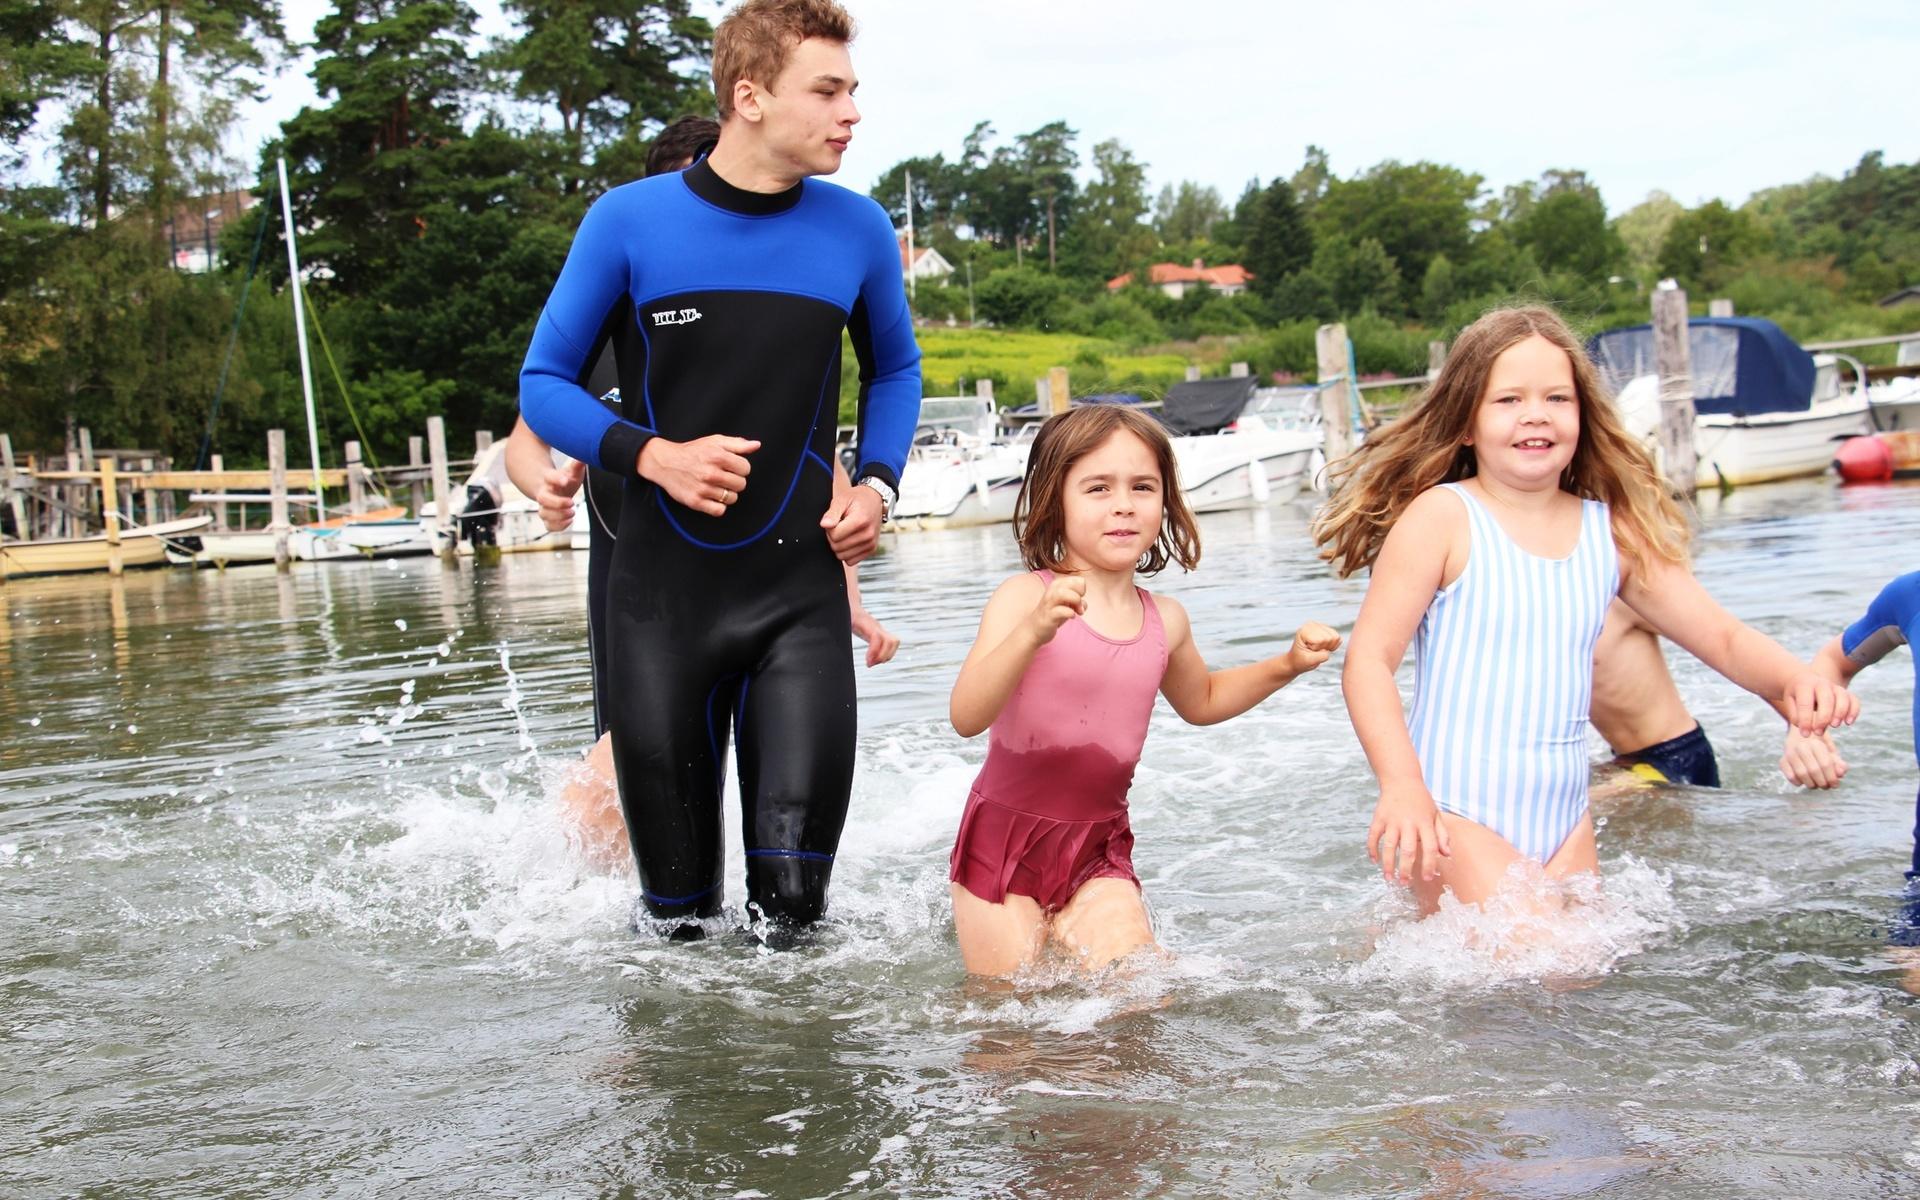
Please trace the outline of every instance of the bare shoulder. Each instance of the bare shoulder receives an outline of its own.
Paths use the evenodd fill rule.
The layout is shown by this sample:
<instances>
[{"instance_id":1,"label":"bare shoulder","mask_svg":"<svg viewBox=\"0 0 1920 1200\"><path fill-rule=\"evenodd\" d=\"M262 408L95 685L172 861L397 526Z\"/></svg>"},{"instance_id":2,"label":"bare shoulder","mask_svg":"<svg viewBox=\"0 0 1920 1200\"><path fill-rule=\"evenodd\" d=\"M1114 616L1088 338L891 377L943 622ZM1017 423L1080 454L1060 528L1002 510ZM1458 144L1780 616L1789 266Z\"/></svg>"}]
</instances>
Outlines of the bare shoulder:
<instances>
[{"instance_id":1,"label":"bare shoulder","mask_svg":"<svg viewBox=\"0 0 1920 1200\"><path fill-rule=\"evenodd\" d=\"M1439 587L1450 586L1465 568L1469 549L1467 501L1450 488L1435 486L1424 491L1410 503L1390 530L1383 545L1381 557L1389 559L1401 570L1413 569L1422 575L1437 571Z\"/></svg>"},{"instance_id":2,"label":"bare shoulder","mask_svg":"<svg viewBox=\"0 0 1920 1200\"><path fill-rule=\"evenodd\" d=\"M986 607L989 613L1003 612L1030 607L1038 603L1044 594L1046 586L1039 576L1029 571L1005 579L995 590Z\"/></svg>"},{"instance_id":3,"label":"bare shoulder","mask_svg":"<svg viewBox=\"0 0 1920 1200\"><path fill-rule=\"evenodd\" d=\"M1464 499L1454 493L1454 489L1442 486L1434 486L1421 493L1409 504L1394 527L1395 531L1409 527L1415 531L1429 534L1445 530L1451 531L1464 527L1467 517Z\"/></svg>"},{"instance_id":4,"label":"bare shoulder","mask_svg":"<svg viewBox=\"0 0 1920 1200\"><path fill-rule=\"evenodd\" d=\"M1188 628L1189 618L1184 606L1173 598L1149 592L1147 594L1155 606L1163 625L1170 637L1177 632L1183 632Z\"/></svg>"}]
</instances>

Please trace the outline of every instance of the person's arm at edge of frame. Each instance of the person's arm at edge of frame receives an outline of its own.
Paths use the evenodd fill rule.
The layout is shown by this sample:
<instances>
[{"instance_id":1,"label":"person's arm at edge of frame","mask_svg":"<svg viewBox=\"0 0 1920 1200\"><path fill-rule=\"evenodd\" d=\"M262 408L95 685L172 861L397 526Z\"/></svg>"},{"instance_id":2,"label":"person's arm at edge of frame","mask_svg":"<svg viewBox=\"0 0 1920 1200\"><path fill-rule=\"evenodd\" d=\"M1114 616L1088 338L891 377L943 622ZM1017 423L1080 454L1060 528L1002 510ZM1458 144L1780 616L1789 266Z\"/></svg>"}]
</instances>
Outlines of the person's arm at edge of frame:
<instances>
[{"instance_id":1,"label":"person's arm at edge of frame","mask_svg":"<svg viewBox=\"0 0 1920 1200\"><path fill-rule=\"evenodd\" d=\"M564 466L555 464L553 449L532 430L523 417L518 419L506 442L505 470L514 487L538 505L543 526L551 533L571 527L575 504L574 499L586 478L586 464L569 459Z\"/></svg>"},{"instance_id":2,"label":"person's arm at edge of frame","mask_svg":"<svg viewBox=\"0 0 1920 1200\"><path fill-rule=\"evenodd\" d=\"M859 459L853 478L855 486L846 497L837 498L821 521L836 555L845 563L858 563L876 549L885 506L880 489L864 485L869 478L886 489L889 501L897 492L919 413L921 394L920 353L913 335L913 322L900 267L900 254L891 223L879 206L868 199L862 217L866 221L869 260L859 299L849 320L848 330L860 368L856 442Z\"/></svg>"}]
</instances>

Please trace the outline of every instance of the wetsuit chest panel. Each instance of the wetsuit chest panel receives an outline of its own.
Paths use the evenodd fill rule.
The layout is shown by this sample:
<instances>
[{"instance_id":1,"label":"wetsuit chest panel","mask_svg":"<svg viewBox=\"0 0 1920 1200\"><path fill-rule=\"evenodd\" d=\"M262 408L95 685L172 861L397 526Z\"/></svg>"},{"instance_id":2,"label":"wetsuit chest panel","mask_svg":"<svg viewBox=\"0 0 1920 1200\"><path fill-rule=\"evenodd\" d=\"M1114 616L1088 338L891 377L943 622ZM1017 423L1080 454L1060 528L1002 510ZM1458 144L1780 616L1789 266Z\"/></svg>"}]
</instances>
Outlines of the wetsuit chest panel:
<instances>
[{"instance_id":1,"label":"wetsuit chest panel","mask_svg":"<svg viewBox=\"0 0 1920 1200\"><path fill-rule=\"evenodd\" d=\"M793 294L758 291L688 291L647 303L636 312L646 349L639 419L671 441L686 442L717 433L759 440L762 447L750 456L749 482L725 516L716 518L687 508L656 491L674 529L694 543L711 548L735 548L767 535L796 501L816 522L830 495L829 468L834 417L837 413L840 334L846 315L832 304Z\"/></svg>"}]
</instances>

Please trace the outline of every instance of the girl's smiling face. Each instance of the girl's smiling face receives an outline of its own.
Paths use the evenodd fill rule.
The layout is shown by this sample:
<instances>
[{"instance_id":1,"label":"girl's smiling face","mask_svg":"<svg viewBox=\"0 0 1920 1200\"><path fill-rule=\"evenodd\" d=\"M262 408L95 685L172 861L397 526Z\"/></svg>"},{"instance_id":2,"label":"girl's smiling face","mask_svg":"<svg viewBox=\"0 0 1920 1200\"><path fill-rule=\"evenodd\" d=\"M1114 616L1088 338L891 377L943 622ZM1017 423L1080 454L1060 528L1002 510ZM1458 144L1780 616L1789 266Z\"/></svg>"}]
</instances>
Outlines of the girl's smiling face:
<instances>
[{"instance_id":1,"label":"girl's smiling face","mask_svg":"<svg viewBox=\"0 0 1920 1200\"><path fill-rule=\"evenodd\" d=\"M1138 435L1119 429L1070 467L1062 500L1064 508L1064 537L1068 563L1078 570L1131 571L1152 546L1161 529L1165 489L1155 453Z\"/></svg>"},{"instance_id":2,"label":"girl's smiling face","mask_svg":"<svg viewBox=\"0 0 1920 1200\"><path fill-rule=\"evenodd\" d=\"M1473 446L1479 473L1520 488L1557 487L1577 448L1580 430L1580 400L1569 355L1545 338L1534 334L1508 348L1495 359L1466 444Z\"/></svg>"}]
</instances>

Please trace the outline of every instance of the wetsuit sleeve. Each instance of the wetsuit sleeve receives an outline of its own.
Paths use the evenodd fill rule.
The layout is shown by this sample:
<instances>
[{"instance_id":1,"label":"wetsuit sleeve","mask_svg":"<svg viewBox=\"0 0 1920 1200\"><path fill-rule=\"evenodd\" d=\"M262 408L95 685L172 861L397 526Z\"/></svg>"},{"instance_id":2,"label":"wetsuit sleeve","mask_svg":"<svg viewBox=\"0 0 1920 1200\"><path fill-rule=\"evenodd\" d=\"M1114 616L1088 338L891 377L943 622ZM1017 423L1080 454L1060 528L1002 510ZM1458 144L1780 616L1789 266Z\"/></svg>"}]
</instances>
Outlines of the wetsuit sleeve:
<instances>
[{"instance_id":1,"label":"wetsuit sleeve","mask_svg":"<svg viewBox=\"0 0 1920 1200\"><path fill-rule=\"evenodd\" d=\"M1920 623L1920 572L1913 572L1895 579L1884 588L1869 606L1866 614L1843 631L1842 648L1849 659L1861 668L1876 662L1894 648L1908 641L1908 631Z\"/></svg>"},{"instance_id":2,"label":"wetsuit sleeve","mask_svg":"<svg viewBox=\"0 0 1920 1200\"><path fill-rule=\"evenodd\" d=\"M570 456L619 475L636 476L638 453L654 431L615 416L583 386L613 322L626 310L630 264L625 242L634 232L617 215L617 193L609 193L588 210L535 329L521 373L521 411L529 426L546 441Z\"/></svg>"},{"instance_id":3,"label":"wetsuit sleeve","mask_svg":"<svg viewBox=\"0 0 1920 1200\"><path fill-rule=\"evenodd\" d=\"M921 398L920 359L904 285L898 243L883 210L870 202L863 216L863 241L869 263L847 328L859 363L859 386L857 443L859 462L853 478L873 475L897 489L917 423Z\"/></svg>"}]
</instances>

